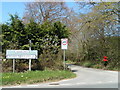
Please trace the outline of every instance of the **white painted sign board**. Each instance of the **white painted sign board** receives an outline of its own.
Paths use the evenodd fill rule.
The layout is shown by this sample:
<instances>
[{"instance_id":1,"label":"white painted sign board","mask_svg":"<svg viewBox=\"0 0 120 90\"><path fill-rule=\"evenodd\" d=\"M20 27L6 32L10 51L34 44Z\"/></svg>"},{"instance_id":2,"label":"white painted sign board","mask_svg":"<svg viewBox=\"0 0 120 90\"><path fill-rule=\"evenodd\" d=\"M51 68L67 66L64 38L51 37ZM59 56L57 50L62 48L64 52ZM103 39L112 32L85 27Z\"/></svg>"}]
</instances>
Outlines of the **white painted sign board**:
<instances>
[{"instance_id":1,"label":"white painted sign board","mask_svg":"<svg viewBox=\"0 0 120 90\"><path fill-rule=\"evenodd\" d=\"M67 49L68 47L68 39L66 37L65 39L61 39L61 49Z\"/></svg>"},{"instance_id":2,"label":"white painted sign board","mask_svg":"<svg viewBox=\"0 0 120 90\"><path fill-rule=\"evenodd\" d=\"M38 53L38 51L36 50L6 50L6 58L9 59L37 59Z\"/></svg>"}]
</instances>

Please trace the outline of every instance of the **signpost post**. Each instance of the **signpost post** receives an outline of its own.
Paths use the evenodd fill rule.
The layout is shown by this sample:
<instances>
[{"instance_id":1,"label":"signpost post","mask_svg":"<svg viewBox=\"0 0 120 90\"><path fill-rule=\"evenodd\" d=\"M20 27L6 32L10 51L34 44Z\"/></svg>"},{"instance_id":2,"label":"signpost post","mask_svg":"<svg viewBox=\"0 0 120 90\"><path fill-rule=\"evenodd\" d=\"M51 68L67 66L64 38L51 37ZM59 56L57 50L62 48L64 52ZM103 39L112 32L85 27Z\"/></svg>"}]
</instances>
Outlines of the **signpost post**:
<instances>
[{"instance_id":1,"label":"signpost post","mask_svg":"<svg viewBox=\"0 0 120 90\"><path fill-rule=\"evenodd\" d=\"M13 59L13 74L15 71L15 59Z\"/></svg>"},{"instance_id":2,"label":"signpost post","mask_svg":"<svg viewBox=\"0 0 120 90\"><path fill-rule=\"evenodd\" d=\"M66 66L65 59L65 48L64 50L64 56L63 54L64 58L63 61L64 59L63 63L64 61L64 71Z\"/></svg>"},{"instance_id":3,"label":"signpost post","mask_svg":"<svg viewBox=\"0 0 120 90\"><path fill-rule=\"evenodd\" d=\"M29 71L31 71L31 59L29 59ZM31 40L29 40L29 49L31 52Z\"/></svg>"},{"instance_id":4,"label":"signpost post","mask_svg":"<svg viewBox=\"0 0 120 90\"><path fill-rule=\"evenodd\" d=\"M64 71L66 66L65 59L65 51L67 49L68 45L68 39L66 37L65 39L61 39L61 49L63 49L64 50L63 57Z\"/></svg>"}]
</instances>

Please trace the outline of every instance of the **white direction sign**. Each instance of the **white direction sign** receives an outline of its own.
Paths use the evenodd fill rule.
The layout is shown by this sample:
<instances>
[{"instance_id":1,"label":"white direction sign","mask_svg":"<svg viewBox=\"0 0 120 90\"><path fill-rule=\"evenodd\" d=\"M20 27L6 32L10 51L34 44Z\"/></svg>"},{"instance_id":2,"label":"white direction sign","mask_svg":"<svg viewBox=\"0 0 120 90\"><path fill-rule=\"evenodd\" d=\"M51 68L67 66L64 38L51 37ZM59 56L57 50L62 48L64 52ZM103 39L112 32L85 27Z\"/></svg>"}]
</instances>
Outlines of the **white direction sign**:
<instances>
[{"instance_id":1,"label":"white direction sign","mask_svg":"<svg viewBox=\"0 0 120 90\"><path fill-rule=\"evenodd\" d=\"M61 49L67 49L68 47L68 39L66 37L65 39L61 39Z\"/></svg>"},{"instance_id":2,"label":"white direction sign","mask_svg":"<svg viewBox=\"0 0 120 90\"><path fill-rule=\"evenodd\" d=\"M37 59L38 53L38 51L36 50L6 50L6 58L9 59Z\"/></svg>"}]
</instances>

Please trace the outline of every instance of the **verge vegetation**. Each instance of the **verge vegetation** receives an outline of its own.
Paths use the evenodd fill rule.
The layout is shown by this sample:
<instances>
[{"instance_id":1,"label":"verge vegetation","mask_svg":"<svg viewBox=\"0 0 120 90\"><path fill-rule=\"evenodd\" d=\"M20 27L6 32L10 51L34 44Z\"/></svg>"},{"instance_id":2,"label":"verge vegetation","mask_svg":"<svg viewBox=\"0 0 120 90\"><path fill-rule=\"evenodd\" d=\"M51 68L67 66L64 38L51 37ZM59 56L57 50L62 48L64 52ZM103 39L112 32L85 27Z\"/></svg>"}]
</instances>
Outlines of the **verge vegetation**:
<instances>
[{"instance_id":1,"label":"verge vegetation","mask_svg":"<svg viewBox=\"0 0 120 90\"><path fill-rule=\"evenodd\" d=\"M29 71L22 73L24 72L18 73L3 73L2 76L2 83L3 87L5 85L13 85L26 84L30 84L37 83L46 82L60 80L64 79L68 79L76 77L76 74L73 73L69 71L63 71L59 70L61 71L57 70L53 71L54 70L47 70L43 71Z\"/></svg>"}]
</instances>

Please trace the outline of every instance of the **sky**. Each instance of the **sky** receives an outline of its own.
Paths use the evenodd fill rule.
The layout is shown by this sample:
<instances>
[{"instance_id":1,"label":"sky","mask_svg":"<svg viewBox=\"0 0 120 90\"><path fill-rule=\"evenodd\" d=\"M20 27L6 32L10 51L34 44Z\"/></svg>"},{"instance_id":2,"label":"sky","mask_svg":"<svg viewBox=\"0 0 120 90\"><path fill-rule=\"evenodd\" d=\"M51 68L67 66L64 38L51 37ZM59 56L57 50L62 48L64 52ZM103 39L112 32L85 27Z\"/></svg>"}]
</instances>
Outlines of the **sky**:
<instances>
[{"instance_id":1,"label":"sky","mask_svg":"<svg viewBox=\"0 0 120 90\"><path fill-rule=\"evenodd\" d=\"M4 23L8 22L10 18L9 14L13 14L11 15L17 14L21 19L23 17L25 10L25 3L27 2L1 2L0 5L1 8L0 9L2 8L2 10L0 10L0 11L2 14L0 17L0 23ZM71 2L70 2L66 4L71 7L75 5Z\"/></svg>"},{"instance_id":2,"label":"sky","mask_svg":"<svg viewBox=\"0 0 120 90\"><path fill-rule=\"evenodd\" d=\"M0 13L3 13L1 14L0 15L0 23L4 23L8 21L9 21L10 17L9 18L9 14L13 14L11 15L16 14L17 14L21 19L24 14L25 10L25 3L29 1L34 1L32 0L17 0L17 3L16 0L0 0L3 2L0 2ZM75 1L73 0L64 0L69 4L66 4L70 7L74 7L75 9L76 5L72 3ZM85 1L83 0L74 0L77 1ZM53 0L55 1L57 0Z\"/></svg>"},{"instance_id":3,"label":"sky","mask_svg":"<svg viewBox=\"0 0 120 90\"><path fill-rule=\"evenodd\" d=\"M25 7L24 3L26 2L2 2L2 23L4 23L10 20L9 19L9 17L10 19L9 14L18 14L19 17L22 17L25 11Z\"/></svg>"}]
</instances>

